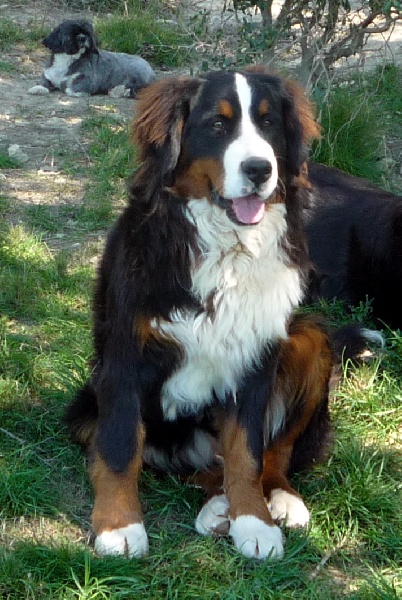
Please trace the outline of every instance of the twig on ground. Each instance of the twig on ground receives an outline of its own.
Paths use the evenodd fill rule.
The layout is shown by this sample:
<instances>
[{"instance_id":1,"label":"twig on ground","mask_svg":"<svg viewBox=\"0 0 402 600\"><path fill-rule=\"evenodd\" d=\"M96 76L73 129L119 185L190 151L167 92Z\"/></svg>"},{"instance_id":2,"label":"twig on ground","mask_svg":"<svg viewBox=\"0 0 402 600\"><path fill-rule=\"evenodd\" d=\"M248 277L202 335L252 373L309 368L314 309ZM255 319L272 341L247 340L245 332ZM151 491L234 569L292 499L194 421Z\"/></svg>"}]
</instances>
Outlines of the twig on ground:
<instances>
[{"instance_id":1,"label":"twig on ground","mask_svg":"<svg viewBox=\"0 0 402 600\"><path fill-rule=\"evenodd\" d=\"M308 579L311 581L321 572L324 567L334 554L338 551L345 545L347 538L345 535L336 546L327 552L315 568L313 572L309 575Z\"/></svg>"}]
</instances>

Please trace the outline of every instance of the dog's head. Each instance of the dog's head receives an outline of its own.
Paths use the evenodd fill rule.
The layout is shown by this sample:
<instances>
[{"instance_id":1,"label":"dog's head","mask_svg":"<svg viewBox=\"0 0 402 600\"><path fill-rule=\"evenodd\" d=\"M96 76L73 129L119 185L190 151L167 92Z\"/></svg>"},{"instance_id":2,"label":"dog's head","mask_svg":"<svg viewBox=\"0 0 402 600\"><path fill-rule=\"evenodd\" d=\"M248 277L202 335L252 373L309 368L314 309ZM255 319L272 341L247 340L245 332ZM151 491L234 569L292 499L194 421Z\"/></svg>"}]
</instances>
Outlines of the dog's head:
<instances>
[{"instance_id":1,"label":"dog's head","mask_svg":"<svg viewBox=\"0 0 402 600\"><path fill-rule=\"evenodd\" d=\"M238 73L226 72L213 72L201 78L175 78L163 80L141 91L137 118L134 125L134 136L140 150L140 156L150 174L149 165L153 162L153 172L163 175L163 183L181 198L190 199L205 198L221 207L233 221L247 225L257 224L262 218L267 204L275 199L299 174L306 157L308 145L319 132L311 107L302 90L296 85L258 69Z\"/></svg>"},{"instance_id":2,"label":"dog's head","mask_svg":"<svg viewBox=\"0 0 402 600\"><path fill-rule=\"evenodd\" d=\"M91 24L87 21L70 19L64 21L55 28L43 41L43 45L55 54L65 54L72 55L98 52L97 47L97 39L95 33Z\"/></svg>"}]
</instances>

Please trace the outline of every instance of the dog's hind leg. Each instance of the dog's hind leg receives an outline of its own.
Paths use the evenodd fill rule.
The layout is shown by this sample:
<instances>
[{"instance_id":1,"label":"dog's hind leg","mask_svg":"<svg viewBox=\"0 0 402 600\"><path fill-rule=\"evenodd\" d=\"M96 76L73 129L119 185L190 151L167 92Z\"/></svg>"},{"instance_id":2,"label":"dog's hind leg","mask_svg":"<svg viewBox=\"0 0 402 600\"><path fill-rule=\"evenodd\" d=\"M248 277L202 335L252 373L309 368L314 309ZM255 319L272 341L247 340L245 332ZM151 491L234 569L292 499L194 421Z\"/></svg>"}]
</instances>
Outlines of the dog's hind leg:
<instances>
[{"instance_id":1,"label":"dog's hind leg","mask_svg":"<svg viewBox=\"0 0 402 600\"><path fill-rule=\"evenodd\" d=\"M276 384L276 395L282 397L287 406L287 419L280 434L268 447L264 454L263 481L263 490L273 519L290 527L305 526L309 521L309 512L300 496L289 483L288 476L289 472L305 469L321 459L328 451L331 439L328 409L328 388L332 365L332 357L328 338L325 332L311 318L297 317L291 325L289 337L284 345L278 370L278 376Z\"/></svg>"},{"instance_id":2,"label":"dog's hind leg","mask_svg":"<svg viewBox=\"0 0 402 600\"><path fill-rule=\"evenodd\" d=\"M228 534L230 525L229 516L229 504L223 486L223 465L215 468L207 472L198 473L193 480L195 484L203 488L207 493L207 498L196 518L195 525L197 532L203 535L215 535Z\"/></svg>"},{"instance_id":3,"label":"dog's hind leg","mask_svg":"<svg viewBox=\"0 0 402 600\"><path fill-rule=\"evenodd\" d=\"M140 80L134 77L130 77L127 82L126 80L125 87L125 94L123 95L127 96L127 95L132 98L136 98L138 94L139 91L143 88L147 86L147 84Z\"/></svg>"}]
</instances>

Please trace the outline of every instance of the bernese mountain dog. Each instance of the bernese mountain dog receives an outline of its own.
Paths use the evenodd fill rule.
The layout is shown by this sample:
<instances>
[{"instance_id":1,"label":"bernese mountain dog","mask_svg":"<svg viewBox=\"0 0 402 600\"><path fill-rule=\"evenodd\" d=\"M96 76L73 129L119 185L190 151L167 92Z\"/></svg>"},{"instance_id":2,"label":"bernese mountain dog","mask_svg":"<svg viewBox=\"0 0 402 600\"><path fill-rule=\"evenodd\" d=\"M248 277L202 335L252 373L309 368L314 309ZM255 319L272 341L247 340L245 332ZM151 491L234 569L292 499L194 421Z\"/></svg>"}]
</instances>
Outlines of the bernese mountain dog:
<instances>
[{"instance_id":1,"label":"bernese mountain dog","mask_svg":"<svg viewBox=\"0 0 402 600\"><path fill-rule=\"evenodd\" d=\"M138 483L143 463L159 470L188 474L198 471L197 481L207 490L207 499L196 519L196 529L200 534L228 533L237 549L246 557L281 558L284 550L281 523L293 528L309 522L309 511L287 477L290 473L310 466L326 453L331 437L328 410L328 389L333 355L328 338L318 320L294 312L304 298L310 266L303 231L303 211L310 189L302 169L310 141L320 133L309 102L299 86L256 68L238 72L214 72L198 77L165 78L140 91L134 130L140 165L129 186L129 202L108 237L98 275L94 298L94 357L90 380L78 394L65 415L74 438L88 449L90 474L95 496L92 518L97 553L140 557L149 550L139 496Z\"/></svg>"},{"instance_id":2,"label":"bernese mountain dog","mask_svg":"<svg viewBox=\"0 0 402 600\"><path fill-rule=\"evenodd\" d=\"M372 315L393 328L402 328L402 197L386 191L363 179L352 176L334 168L316 164L308 164L312 198L306 211L306 227L310 256L316 267L316 288L313 294L331 300L335 298L343 301L348 305L357 305L361 302L371 301Z\"/></svg>"}]
</instances>

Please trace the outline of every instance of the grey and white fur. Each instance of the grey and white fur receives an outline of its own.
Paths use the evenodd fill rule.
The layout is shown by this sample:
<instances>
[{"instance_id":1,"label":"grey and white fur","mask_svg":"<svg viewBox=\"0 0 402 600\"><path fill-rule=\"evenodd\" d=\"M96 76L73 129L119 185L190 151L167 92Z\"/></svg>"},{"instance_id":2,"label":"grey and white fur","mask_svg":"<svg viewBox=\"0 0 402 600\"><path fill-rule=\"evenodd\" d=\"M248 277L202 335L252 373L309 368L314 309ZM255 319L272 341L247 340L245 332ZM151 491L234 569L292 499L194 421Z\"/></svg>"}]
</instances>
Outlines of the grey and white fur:
<instances>
[{"instance_id":1,"label":"grey and white fur","mask_svg":"<svg viewBox=\"0 0 402 600\"><path fill-rule=\"evenodd\" d=\"M45 67L40 81L27 91L32 94L45 94L59 89L70 96L83 96L99 94L107 94L118 86L123 86L121 95L135 97L138 91L150 83L155 79L155 74L149 63L141 57L124 53L116 53L98 49L97 37L94 31L92 24L84 20L69 19L62 22L43 40L43 45L51 51L51 56Z\"/></svg>"}]
</instances>

